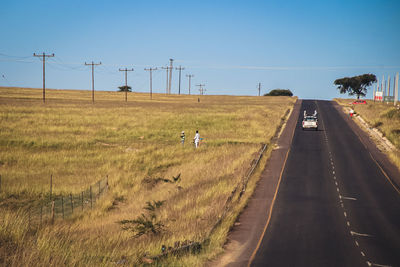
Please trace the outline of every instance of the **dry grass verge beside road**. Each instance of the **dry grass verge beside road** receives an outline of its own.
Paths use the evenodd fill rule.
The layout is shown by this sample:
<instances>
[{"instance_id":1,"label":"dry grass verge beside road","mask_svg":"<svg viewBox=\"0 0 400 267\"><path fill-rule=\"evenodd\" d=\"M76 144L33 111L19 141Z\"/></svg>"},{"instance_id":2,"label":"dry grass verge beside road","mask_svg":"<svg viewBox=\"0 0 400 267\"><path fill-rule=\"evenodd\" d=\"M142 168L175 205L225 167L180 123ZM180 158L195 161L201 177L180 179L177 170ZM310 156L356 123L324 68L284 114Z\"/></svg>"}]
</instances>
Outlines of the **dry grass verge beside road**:
<instances>
[{"instance_id":1,"label":"dry grass verge beside road","mask_svg":"<svg viewBox=\"0 0 400 267\"><path fill-rule=\"evenodd\" d=\"M0 88L0 172L2 179L0 198L0 265L23 266L105 266L117 264L140 265L146 253L153 255L160 254L162 245L173 247L178 242L203 240L220 216L226 199L248 170L262 143L269 143L285 112L292 107L296 99L288 97L261 97L201 96L198 103L198 96L154 95L152 101L147 94L130 93L126 104L122 93L112 92L96 92L96 102L92 105L90 91L77 91L47 90L47 104L41 103L41 90L18 88ZM40 228L30 227L20 208L27 204L49 196L49 178L53 174L53 195L78 193L106 175L109 176L110 190L89 213L80 214L66 220L56 219L55 225L45 225ZM222 224L214 234L207 249L199 255L189 255L182 258L168 258L165 264L176 265L197 266L221 251L221 247L238 211L244 206L245 201ZM199 149L195 149L191 141L197 128L204 139ZM184 129L187 139L184 147L180 145L179 135ZM249 192L255 185L255 179L249 182ZM137 222L120 224L124 221Z\"/></svg>"},{"instance_id":2,"label":"dry grass verge beside road","mask_svg":"<svg viewBox=\"0 0 400 267\"><path fill-rule=\"evenodd\" d=\"M347 107L353 106L353 108L357 114L361 116L372 128L376 128L394 145L396 149L392 151L387 152L392 162L400 169L400 109L393 106L393 102L389 104L380 102L367 101L367 104L363 104L351 105L350 103L355 100L349 99L334 99L341 105Z\"/></svg>"}]
</instances>

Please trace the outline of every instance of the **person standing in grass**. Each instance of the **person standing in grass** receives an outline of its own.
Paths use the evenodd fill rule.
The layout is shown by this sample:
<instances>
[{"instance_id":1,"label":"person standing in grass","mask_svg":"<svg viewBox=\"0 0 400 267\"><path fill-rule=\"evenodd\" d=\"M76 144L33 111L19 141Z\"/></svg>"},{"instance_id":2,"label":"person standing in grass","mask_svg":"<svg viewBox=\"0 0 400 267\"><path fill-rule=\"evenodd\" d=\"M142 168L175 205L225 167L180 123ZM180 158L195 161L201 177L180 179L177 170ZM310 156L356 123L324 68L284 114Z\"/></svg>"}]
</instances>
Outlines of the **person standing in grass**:
<instances>
[{"instance_id":1,"label":"person standing in grass","mask_svg":"<svg viewBox=\"0 0 400 267\"><path fill-rule=\"evenodd\" d=\"M200 139L200 136L197 129L196 132L194 139L195 147L198 148Z\"/></svg>"},{"instance_id":2,"label":"person standing in grass","mask_svg":"<svg viewBox=\"0 0 400 267\"><path fill-rule=\"evenodd\" d=\"M185 132L183 131L182 130L181 134L180 138L181 136L181 141L182 147L184 145L185 137Z\"/></svg>"},{"instance_id":3,"label":"person standing in grass","mask_svg":"<svg viewBox=\"0 0 400 267\"><path fill-rule=\"evenodd\" d=\"M351 118L353 117L354 113L355 113L353 108L351 108L349 113Z\"/></svg>"}]
</instances>

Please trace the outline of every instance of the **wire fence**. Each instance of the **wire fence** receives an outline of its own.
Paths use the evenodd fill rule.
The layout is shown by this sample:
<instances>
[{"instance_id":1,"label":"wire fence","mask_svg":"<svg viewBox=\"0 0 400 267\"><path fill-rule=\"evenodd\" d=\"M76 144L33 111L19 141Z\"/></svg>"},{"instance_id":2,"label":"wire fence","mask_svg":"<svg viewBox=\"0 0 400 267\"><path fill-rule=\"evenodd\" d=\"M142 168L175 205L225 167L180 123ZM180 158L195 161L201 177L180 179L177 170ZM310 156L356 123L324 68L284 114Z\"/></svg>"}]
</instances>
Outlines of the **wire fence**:
<instances>
[{"instance_id":1,"label":"wire fence","mask_svg":"<svg viewBox=\"0 0 400 267\"><path fill-rule=\"evenodd\" d=\"M24 208L25 218L27 218L29 228L40 227L45 224L52 224L56 220L69 218L76 214L83 213L92 209L103 194L104 195L108 190L109 185L108 182L108 176L107 176L79 193L66 195L55 196L51 196L47 199L32 205Z\"/></svg>"}]
</instances>

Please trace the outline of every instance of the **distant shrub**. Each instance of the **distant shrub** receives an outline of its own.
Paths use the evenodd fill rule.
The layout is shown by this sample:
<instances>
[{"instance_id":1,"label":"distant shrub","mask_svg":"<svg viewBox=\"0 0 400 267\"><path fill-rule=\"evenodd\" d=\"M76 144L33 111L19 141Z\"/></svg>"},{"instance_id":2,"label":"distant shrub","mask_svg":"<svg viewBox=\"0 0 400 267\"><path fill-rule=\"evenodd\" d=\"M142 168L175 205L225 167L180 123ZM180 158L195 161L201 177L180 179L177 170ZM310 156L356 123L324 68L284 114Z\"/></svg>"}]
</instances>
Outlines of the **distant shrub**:
<instances>
[{"instance_id":1,"label":"distant shrub","mask_svg":"<svg viewBox=\"0 0 400 267\"><path fill-rule=\"evenodd\" d=\"M383 116L388 118L391 119L400 119L400 110L393 108L386 112Z\"/></svg>"},{"instance_id":2,"label":"distant shrub","mask_svg":"<svg viewBox=\"0 0 400 267\"><path fill-rule=\"evenodd\" d=\"M132 92L132 88L129 86L119 86L121 87L117 87L119 88L119 92L123 92L127 91L128 92Z\"/></svg>"},{"instance_id":3,"label":"distant shrub","mask_svg":"<svg viewBox=\"0 0 400 267\"><path fill-rule=\"evenodd\" d=\"M383 122L379 121L378 121L374 123L373 126L375 128L377 128L383 125Z\"/></svg>"},{"instance_id":4,"label":"distant shrub","mask_svg":"<svg viewBox=\"0 0 400 267\"><path fill-rule=\"evenodd\" d=\"M393 135L400 136L400 129L393 129L391 132Z\"/></svg>"},{"instance_id":5,"label":"distant shrub","mask_svg":"<svg viewBox=\"0 0 400 267\"><path fill-rule=\"evenodd\" d=\"M288 89L273 89L275 90L272 90L268 93L263 95L266 96L293 96L293 93Z\"/></svg>"}]
</instances>

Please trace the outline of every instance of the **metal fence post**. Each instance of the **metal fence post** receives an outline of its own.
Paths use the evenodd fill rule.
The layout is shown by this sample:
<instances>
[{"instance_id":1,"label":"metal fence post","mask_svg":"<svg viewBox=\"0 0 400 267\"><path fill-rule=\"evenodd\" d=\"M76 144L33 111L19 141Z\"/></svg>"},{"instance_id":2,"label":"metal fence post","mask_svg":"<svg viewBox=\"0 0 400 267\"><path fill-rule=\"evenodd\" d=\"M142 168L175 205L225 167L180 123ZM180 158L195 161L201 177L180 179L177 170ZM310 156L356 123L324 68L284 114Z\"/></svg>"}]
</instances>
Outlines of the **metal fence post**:
<instances>
[{"instance_id":1,"label":"metal fence post","mask_svg":"<svg viewBox=\"0 0 400 267\"><path fill-rule=\"evenodd\" d=\"M42 221L43 209L43 205L41 205L40 216L40 228L42 225Z\"/></svg>"},{"instance_id":2,"label":"metal fence post","mask_svg":"<svg viewBox=\"0 0 400 267\"><path fill-rule=\"evenodd\" d=\"M90 186L90 196L91 208L91 210L93 206L92 195L92 186Z\"/></svg>"},{"instance_id":3,"label":"metal fence post","mask_svg":"<svg viewBox=\"0 0 400 267\"><path fill-rule=\"evenodd\" d=\"M100 184L100 180L98 183L98 190L99 188L98 196L100 196L101 191Z\"/></svg>"},{"instance_id":4,"label":"metal fence post","mask_svg":"<svg viewBox=\"0 0 400 267\"><path fill-rule=\"evenodd\" d=\"M0 194L1 192L1 188L2 190L1 185L2 179L1 178L1 174L0 177Z\"/></svg>"},{"instance_id":5,"label":"metal fence post","mask_svg":"<svg viewBox=\"0 0 400 267\"><path fill-rule=\"evenodd\" d=\"M51 211L51 223L54 224L55 214L55 202L56 201L52 200Z\"/></svg>"},{"instance_id":6,"label":"metal fence post","mask_svg":"<svg viewBox=\"0 0 400 267\"><path fill-rule=\"evenodd\" d=\"M84 206L84 201L83 200L84 196L84 192L82 190L81 196L81 200L82 210L83 212Z\"/></svg>"},{"instance_id":7,"label":"metal fence post","mask_svg":"<svg viewBox=\"0 0 400 267\"><path fill-rule=\"evenodd\" d=\"M65 218L64 211L64 205L63 196L61 196L62 208L62 212L63 220Z\"/></svg>"},{"instance_id":8,"label":"metal fence post","mask_svg":"<svg viewBox=\"0 0 400 267\"><path fill-rule=\"evenodd\" d=\"M109 185L108 180L108 175L106 175L106 189L108 190Z\"/></svg>"},{"instance_id":9,"label":"metal fence post","mask_svg":"<svg viewBox=\"0 0 400 267\"><path fill-rule=\"evenodd\" d=\"M70 194L70 200L72 215L73 213L73 209L74 209L73 205L73 201L72 194Z\"/></svg>"},{"instance_id":10,"label":"metal fence post","mask_svg":"<svg viewBox=\"0 0 400 267\"><path fill-rule=\"evenodd\" d=\"M53 177L51 173L50 186L50 200L52 200L52 183Z\"/></svg>"},{"instance_id":11,"label":"metal fence post","mask_svg":"<svg viewBox=\"0 0 400 267\"><path fill-rule=\"evenodd\" d=\"M31 207L29 207L28 214L28 228L30 231L31 221Z\"/></svg>"}]
</instances>

